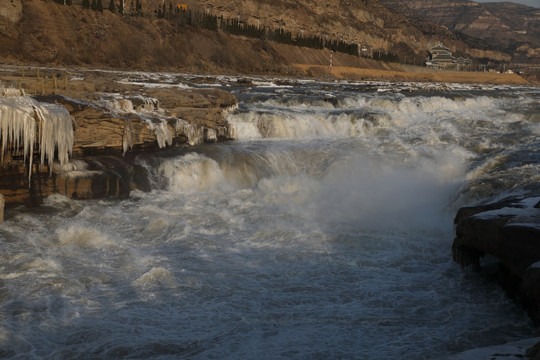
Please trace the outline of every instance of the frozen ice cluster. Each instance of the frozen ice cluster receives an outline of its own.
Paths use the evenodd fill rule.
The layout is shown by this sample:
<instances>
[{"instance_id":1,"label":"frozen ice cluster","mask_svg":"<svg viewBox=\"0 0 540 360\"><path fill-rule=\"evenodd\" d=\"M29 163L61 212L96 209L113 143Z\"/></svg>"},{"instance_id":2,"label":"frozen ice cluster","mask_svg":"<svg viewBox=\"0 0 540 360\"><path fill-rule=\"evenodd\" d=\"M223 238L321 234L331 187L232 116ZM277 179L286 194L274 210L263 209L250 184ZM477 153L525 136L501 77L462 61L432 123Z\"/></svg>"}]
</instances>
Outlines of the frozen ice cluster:
<instances>
[{"instance_id":1,"label":"frozen ice cluster","mask_svg":"<svg viewBox=\"0 0 540 360\"><path fill-rule=\"evenodd\" d=\"M74 140L74 136L71 116L63 106L39 102L30 97L22 95L16 91L0 91L0 163L4 163L7 151L23 150L24 160L29 166L29 180L31 180L34 150L38 150L41 156L41 165L45 164L46 159L48 167L52 170L56 152L57 159L62 166L69 162Z\"/></svg>"}]
</instances>

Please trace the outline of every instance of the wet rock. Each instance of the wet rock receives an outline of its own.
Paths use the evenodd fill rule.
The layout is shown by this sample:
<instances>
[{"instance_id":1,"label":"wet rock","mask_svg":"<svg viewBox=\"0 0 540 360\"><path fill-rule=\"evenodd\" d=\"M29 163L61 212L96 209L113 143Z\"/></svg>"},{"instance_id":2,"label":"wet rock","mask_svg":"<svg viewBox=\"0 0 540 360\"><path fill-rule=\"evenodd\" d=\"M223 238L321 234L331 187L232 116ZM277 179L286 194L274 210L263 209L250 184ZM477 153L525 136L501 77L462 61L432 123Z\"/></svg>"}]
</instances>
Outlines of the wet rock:
<instances>
[{"instance_id":1,"label":"wet rock","mask_svg":"<svg viewBox=\"0 0 540 360\"><path fill-rule=\"evenodd\" d=\"M0 189L8 205L21 204L32 206L41 204L44 198L53 194L60 194L70 198L79 199L94 199L107 197L120 198L126 198L133 189L149 190L148 180L144 169L131 161L118 156L104 156L92 157L88 156L83 160L76 160L73 168L67 170L56 168L51 174L47 166L34 165L33 174L29 182L28 178L20 175L21 171L27 170L25 166L20 164L5 167L0 178Z\"/></svg>"},{"instance_id":2,"label":"wet rock","mask_svg":"<svg viewBox=\"0 0 540 360\"><path fill-rule=\"evenodd\" d=\"M485 255L489 254L499 261L499 267L497 273L497 278L501 286L512 296L526 308L534 321L540 324L540 277L540 226L540 209L536 206L539 198L513 198L505 199L496 203L473 207L463 208L459 210L455 219L456 231L456 237L453 244L452 251L454 260L464 267L470 267L476 270L481 270L480 259Z\"/></svg>"}]
</instances>

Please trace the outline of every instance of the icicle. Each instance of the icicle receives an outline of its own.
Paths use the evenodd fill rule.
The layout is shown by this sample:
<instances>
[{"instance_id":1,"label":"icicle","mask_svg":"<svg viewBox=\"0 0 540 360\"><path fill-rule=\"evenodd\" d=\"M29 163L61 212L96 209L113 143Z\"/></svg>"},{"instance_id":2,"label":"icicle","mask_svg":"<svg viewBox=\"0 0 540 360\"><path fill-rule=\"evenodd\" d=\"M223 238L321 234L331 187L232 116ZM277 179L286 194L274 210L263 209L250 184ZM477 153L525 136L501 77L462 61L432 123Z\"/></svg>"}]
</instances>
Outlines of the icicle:
<instances>
[{"instance_id":1,"label":"icicle","mask_svg":"<svg viewBox=\"0 0 540 360\"><path fill-rule=\"evenodd\" d=\"M24 161L29 161L29 179L31 178L31 174L33 162L33 150L36 132L33 105L34 101L26 97L0 97L0 136L2 140L1 144L1 162L3 163L5 158L5 154L9 147L13 149L19 149L22 141L23 144Z\"/></svg>"},{"instance_id":2,"label":"icicle","mask_svg":"<svg viewBox=\"0 0 540 360\"><path fill-rule=\"evenodd\" d=\"M228 138L232 140L237 140L237 131L236 126L231 124L228 128Z\"/></svg>"},{"instance_id":3,"label":"icicle","mask_svg":"<svg viewBox=\"0 0 540 360\"><path fill-rule=\"evenodd\" d=\"M200 144L203 142L203 129L198 127L194 127L193 125L186 122L185 121L182 125L182 133L186 136L188 145L192 146Z\"/></svg>"},{"instance_id":4,"label":"icicle","mask_svg":"<svg viewBox=\"0 0 540 360\"><path fill-rule=\"evenodd\" d=\"M61 165L67 164L72 150L74 139L71 116L65 108L59 105L40 103L28 97L22 96L14 96L12 97L0 97L0 135L1 143L0 162L4 162L6 152L8 148L19 149L22 144L25 163L28 158L29 170L29 184L31 179L33 163L33 153L36 140L36 119L39 120L40 133L39 148L41 155L41 164L45 164L45 156L52 173L55 151L58 150L58 159Z\"/></svg>"},{"instance_id":5,"label":"icicle","mask_svg":"<svg viewBox=\"0 0 540 360\"><path fill-rule=\"evenodd\" d=\"M124 127L122 143L123 147L123 154L125 154L132 146L132 136L131 125L130 121L126 120L125 123L125 127Z\"/></svg>"},{"instance_id":6,"label":"icicle","mask_svg":"<svg viewBox=\"0 0 540 360\"><path fill-rule=\"evenodd\" d=\"M0 223L3 223L4 219L4 215L5 199L3 195L1 193L0 195Z\"/></svg>"},{"instance_id":7,"label":"icicle","mask_svg":"<svg viewBox=\"0 0 540 360\"><path fill-rule=\"evenodd\" d=\"M217 142L217 133L215 129L209 128L204 128L203 132L204 140L205 142L209 143L213 143Z\"/></svg>"},{"instance_id":8,"label":"icicle","mask_svg":"<svg viewBox=\"0 0 540 360\"><path fill-rule=\"evenodd\" d=\"M69 162L74 140L72 123L70 113L63 107L58 105L42 103L34 107L38 118L41 122L40 152L41 154L41 164L45 164L45 156L47 159L51 174L52 174L55 150L58 149L58 160L62 166Z\"/></svg>"},{"instance_id":9,"label":"icicle","mask_svg":"<svg viewBox=\"0 0 540 360\"><path fill-rule=\"evenodd\" d=\"M167 121L163 120L157 123L153 122L149 123L149 126L155 133L159 148L163 148L168 145L172 145L172 133L167 125Z\"/></svg>"},{"instance_id":10,"label":"icicle","mask_svg":"<svg viewBox=\"0 0 540 360\"><path fill-rule=\"evenodd\" d=\"M21 96L25 96L25 93L23 89L7 88L3 88L0 92L2 96L6 97Z\"/></svg>"}]
</instances>

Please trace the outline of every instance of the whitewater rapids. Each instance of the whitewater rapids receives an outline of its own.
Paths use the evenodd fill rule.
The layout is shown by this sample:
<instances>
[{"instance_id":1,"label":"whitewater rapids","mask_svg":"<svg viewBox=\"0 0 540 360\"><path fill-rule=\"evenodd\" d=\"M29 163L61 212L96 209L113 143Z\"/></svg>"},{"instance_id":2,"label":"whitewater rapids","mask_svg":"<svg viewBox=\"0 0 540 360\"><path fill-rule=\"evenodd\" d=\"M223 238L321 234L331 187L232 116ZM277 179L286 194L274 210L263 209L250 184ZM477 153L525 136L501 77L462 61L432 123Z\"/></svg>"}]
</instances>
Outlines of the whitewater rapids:
<instances>
[{"instance_id":1,"label":"whitewater rapids","mask_svg":"<svg viewBox=\"0 0 540 360\"><path fill-rule=\"evenodd\" d=\"M218 78L215 83L235 93L241 102L227 117L237 128L238 142L180 149L151 157L140 157L137 161L147 169L154 190L148 193L136 191L125 201L100 200L83 202L52 195L41 209L12 209L0 231L0 358L17 358L280 359L437 359L476 347L498 344L533 335L533 326L525 313L508 299L497 286L461 269L451 261L452 219L458 207L514 194L528 195L539 191L540 89L525 87L432 87L418 84L336 83L305 82L284 86L262 81L246 87ZM154 86L179 86L168 79L133 76L129 79Z\"/></svg>"}]
</instances>

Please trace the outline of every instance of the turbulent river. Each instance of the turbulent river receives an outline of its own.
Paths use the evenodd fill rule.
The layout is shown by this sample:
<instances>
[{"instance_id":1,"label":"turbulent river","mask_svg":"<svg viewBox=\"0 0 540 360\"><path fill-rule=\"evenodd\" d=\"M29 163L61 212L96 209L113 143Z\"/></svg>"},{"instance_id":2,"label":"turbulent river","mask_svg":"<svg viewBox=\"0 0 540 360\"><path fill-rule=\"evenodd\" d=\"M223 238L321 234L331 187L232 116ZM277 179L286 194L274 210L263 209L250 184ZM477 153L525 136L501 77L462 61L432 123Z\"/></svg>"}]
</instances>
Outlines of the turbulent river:
<instances>
[{"instance_id":1,"label":"turbulent river","mask_svg":"<svg viewBox=\"0 0 540 360\"><path fill-rule=\"evenodd\" d=\"M453 217L457 209L510 195L538 193L540 178L540 89L532 87L399 84L379 83L254 82L239 84L232 79L214 78L215 83L200 86L224 86L239 98L239 107L228 114L228 120L236 126L239 141L174 150L136 160L151 174L152 192L133 191L128 200L75 201L58 196L49 197L41 208L11 210L0 230L0 357L22 359L143 359L428 359L441 358L472 348L496 344L532 336L535 330L527 315L494 284L469 271L463 271L452 261ZM139 81L148 86L178 86L176 78L140 75Z\"/></svg>"}]
</instances>

